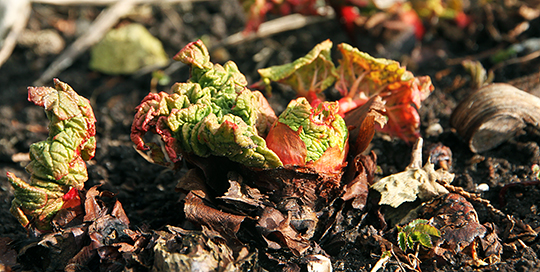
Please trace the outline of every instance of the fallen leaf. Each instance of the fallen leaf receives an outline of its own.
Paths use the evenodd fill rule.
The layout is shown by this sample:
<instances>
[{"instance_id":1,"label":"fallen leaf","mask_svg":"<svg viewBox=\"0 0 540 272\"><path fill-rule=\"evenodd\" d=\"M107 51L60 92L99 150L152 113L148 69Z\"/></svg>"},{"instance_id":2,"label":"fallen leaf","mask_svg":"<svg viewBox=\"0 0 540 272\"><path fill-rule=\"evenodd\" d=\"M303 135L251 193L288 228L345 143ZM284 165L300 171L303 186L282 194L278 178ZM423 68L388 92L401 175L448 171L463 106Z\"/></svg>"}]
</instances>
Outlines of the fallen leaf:
<instances>
[{"instance_id":1,"label":"fallen leaf","mask_svg":"<svg viewBox=\"0 0 540 272\"><path fill-rule=\"evenodd\" d=\"M279 249L274 247L277 245L288 248L297 256L303 255L310 247L310 241L301 236L301 234L291 227L290 221L290 217L285 217L278 209L267 207L263 212L258 221L257 226L260 230L266 240L272 248Z\"/></svg>"},{"instance_id":2,"label":"fallen leaf","mask_svg":"<svg viewBox=\"0 0 540 272\"><path fill-rule=\"evenodd\" d=\"M166 271L218 271L223 272L246 271L252 271L257 261L257 256L256 251L249 251L247 247L243 247L237 251L233 251L224 241L222 237L210 237L204 230L200 231L186 230L178 227L168 226L168 231L160 231L153 247L154 254L154 260L152 270L157 272Z\"/></svg>"},{"instance_id":3,"label":"fallen leaf","mask_svg":"<svg viewBox=\"0 0 540 272\"><path fill-rule=\"evenodd\" d=\"M355 156L363 152L367 148L373 137L375 132L375 124L377 124L383 128L387 121L383 114L385 110L383 101L380 96L376 95L370 99L363 105L347 113L344 118L345 122L349 128L349 141L350 145L349 154Z\"/></svg>"},{"instance_id":4,"label":"fallen leaf","mask_svg":"<svg viewBox=\"0 0 540 272\"><path fill-rule=\"evenodd\" d=\"M488 265L478 255L478 244L484 257L489 258L494 261L498 260L502 252L502 247L493 225L489 224L481 225L478 219L478 216L472 204L459 194L450 193L434 200L420 209L417 215L422 218L430 218L429 222L441 232L441 236L432 250L434 254L449 262L453 261L457 254L463 254L471 259L471 264L480 265Z\"/></svg>"},{"instance_id":5,"label":"fallen leaf","mask_svg":"<svg viewBox=\"0 0 540 272\"><path fill-rule=\"evenodd\" d=\"M258 208L264 208L264 203L268 201L267 196L260 193L258 189L250 187L243 183L243 177L234 172L229 172L229 182L230 186L227 192L222 196L217 198L222 200L237 207L238 210L243 210L252 211Z\"/></svg>"},{"instance_id":6,"label":"fallen leaf","mask_svg":"<svg viewBox=\"0 0 540 272\"><path fill-rule=\"evenodd\" d=\"M373 183L374 175L377 168L376 162L377 160L376 154L372 151L369 155L363 155L361 154L357 155L354 161L355 170L353 175L355 175L354 179L346 183L343 188L343 195L340 197L345 201L352 200L352 207L356 209L363 209L366 204L369 190L369 186Z\"/></svg>"},{"instance_id":7,"label":"fallen leaf","mask_svg":"<svg viewBox=\"0 0 540 272\"><path fill-rule=\"evenodd\" d=\"M447 189L438 183L438 181L449 183L453 180L454 174L448 172L442 169L435 171L434 166L429 160L421 169L419 165L422 161L422 144L423 140L419 138L416 143L412 153L411 164L407 167L405 171L385 177L374 184L370 187L382 194L378 205L389 205L396 208L405 202L413 202L418 198L425 201L450 192Z\"/></svg>"},{"instance_id":8,"label":"fallen leaf","mask_svg":"<svg viewBox=\"0 0 540 272\"><path fill-rule=\"evenodd\" d=\"M187 219L197 224L206 226L211 229L221 234L226 239L232 239L236 240L236 234L239 230L241 224L244 220L247 217L224 212L206 205L201 197L197 196L193 192L189 192L185 199L184 210Z\"/></svg>"}]
</instances>

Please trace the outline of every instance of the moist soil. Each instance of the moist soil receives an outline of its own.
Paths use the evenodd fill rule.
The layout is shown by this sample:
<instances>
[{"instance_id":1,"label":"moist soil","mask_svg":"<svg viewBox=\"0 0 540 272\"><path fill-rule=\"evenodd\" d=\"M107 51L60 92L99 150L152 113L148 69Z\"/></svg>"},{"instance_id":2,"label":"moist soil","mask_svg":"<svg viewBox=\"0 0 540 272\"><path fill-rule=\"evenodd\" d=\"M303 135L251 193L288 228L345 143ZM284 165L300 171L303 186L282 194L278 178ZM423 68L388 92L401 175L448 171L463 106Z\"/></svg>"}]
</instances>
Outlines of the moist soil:
<instances>
[{"instance_id":1,"label":"moist soil","mask_svg":"<svg viewBox=\"0 0 540 272\"><path fill-rule=\"evenodd\" d=\"M323 20L298 29L225 47L218 44L220 40L243 29L245 18L239 5L233 0L157 6L150 6L151 15L134 15L124 21L136 21L145 25L154 36L161 40L168 55L172 56L188 43L202 37L212 50L212 61L223 63L229 59L235 62L251 84L259 79L256 69L290 62L304 55L318 43L329 38L336 45L342 42L350 43L375 56L390 57L402 62L416 75L429 75L432 79L435 89L419 110L422 122L421 133L424 138L426 151L430 145L440 143L450 148L453 157L450 171L456 175L453 184L489 200L494 207L538 230L540 226L540 186L535 180L531 167L540 162L540 134L535 128L527 127L522 133L494 149L481 154L472 153L468 146L449 124L450 115L460 100L473 90L471 76L456 60L468 58L481 60L487 68L491 67L489 61L479 56L486 52L513 43L493 41L487 30L477 25L473 35L454 35L444 26L431 27L421 42L401 32L386 36L372 32L357 30L354 42L336 19ZM129 136L135 108L152 88L152 75L148 73L123 76L109 76L88 69L90 54L87 50L71 66L55 77L69 84L81 95L90 99L97 119L97 154L88 164L89 179L84 187L101 185L101 189L115 193L124 207L133 229L160 230L167 225L182 226L185 219L181 214L183 207L181 195L174 190L184 171L175 172L167 168L150 163L137 153ZM47 138L47 120L43 110L27 101L27 90L57 55L38 54L34 47L17 46L9 59L0 69L0 214L0 239L11 239L13 247L21 246L28 238L27 232L9 212L14 192L6 177L7 170L26 180L28 176L24 169L30 144ZM473 266L463 261L428 269L446 271L540 271L540 239L534 238L527 241L508 240L502 241L504 250L500 261L487 266ZM91 22L103 7L34 5L28 28L33 30L54 29L55 23L61 20L73 23ZM377 133L370 148L377 154L379 167L378 178L402 171L409 163L412 145ZM379 258L380 250L372 244L348 243L332 255L333 270L338 271L369 271ZM534 59L504 66L494 71L494 82L507 82L539 73L540 62ZM281 112L295 93L284 87L277 85L269 99L276 112ZM494 214L484 205L473 203L481 223L491 222L503 229L506 225L501 217ZM155 87L157 91L168 90L173 83L185 81L189 75L189 67L181 66L170 74L171 84ZM537 37L540 33L540 21L533 20L529 29L519 36L520 40ZM76 39L77 35L59 31L67 46ZM372 225L380 229L379 222L364 222L365 226ZM399 266L389 265L385 271L399 270ZM500 24L494 26L504 33L509 30ZM263 268L273 272L272 266ZM16 264L13 269L22 269Z\"/></svg>"}]
</instances>

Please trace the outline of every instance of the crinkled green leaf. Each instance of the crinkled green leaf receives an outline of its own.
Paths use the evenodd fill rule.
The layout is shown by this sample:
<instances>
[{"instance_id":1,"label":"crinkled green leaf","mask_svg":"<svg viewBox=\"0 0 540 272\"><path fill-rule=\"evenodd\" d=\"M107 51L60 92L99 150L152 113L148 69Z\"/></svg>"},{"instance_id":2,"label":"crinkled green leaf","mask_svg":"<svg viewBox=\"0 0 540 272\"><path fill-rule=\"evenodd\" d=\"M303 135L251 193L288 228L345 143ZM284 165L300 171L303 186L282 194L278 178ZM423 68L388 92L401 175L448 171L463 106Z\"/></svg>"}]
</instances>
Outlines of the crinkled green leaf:
<instances>
[{"instance_id":1,"label":"crinkled green leaf","mask_svg":"<svg viewBox=\"0 0 540 272\"><path fill-rule=\"evenodd\" d=\"M142 137L146 132L151 131L160 135L165 143L168 156L173 162L177 162L182 152L191 153L204 158L211 155L228 157L232 160L248 166L260 168L273 168L283 165L276 154L268 148L262 136L266 135L269 126L276 118L267 101L260 93L251 91L246 87L247 81L233 62L228 62L223 66L209 62L209 54L201 40L188 45L176 55L175 59L190 65L192 77L185 83L176 83L172 88L172 94L163 92L156 94L150 93L139 105L133 122L131 138L141 150L148 149Z\"/></svg>"},{"instance_id":2,"label":"crinkled green leaf","mask_svg":"<svg viewBox=\"0 0 540 272\"><path fill-rule=\"evenodd\" d=\"M15 198L12 203L11 211L25 227L32 221L33 227L43 230L50 229L50 221L63 204L65 194L72 189L81 190L84 186L84 182L88 179L85 161L92 158L95 152L95 118L88 100L80 96L67 84L55 79L55 88L45 87L28 87L28 99L37 105L45 108L49 121L49 138L45 141L35 143L30 146L30 155L31 161L25 169L32 175L29 184L8 172L8 178L15 190Z\"/></svg>"},{"instance_id":3,"label":"crinkled green leaf","mask_svg":"<svg viewBox=\"0 0 540 272\"><path fill-rule=\"evenodd\" d=\"M317 161L326 151L333 147L338 147L340 151L346 150L346 145L348 138L348 130L343 119L338 113L339 105L335 102L324 102L319 104L316 108L312 108L308 101L303 96L298 99L291 101L285 111L279 117L278 122L273 126L276 127L280 123L288 126L292 131L297 132L289 137L298 136L305 144L306 151L305 159L305 163ZM282 139L286 135L277 134L277 135L269 134L267 140L271 149L279 153L283 152ZM342 163L344 154L337 152L340 156L335 158L336 163ZM271 139L270 135L277 138Z\"/></svg>"},{"instance_id":4,"label":"crinkled green leaf","mask_svg":"<svg viewBox=\"0 0 540 272\"><path fill-rule=\"evenodd\" d=\"M331 59L331 53L332 43L329 39L315 46L307 55L291 63L257 70L268 89L270 86L269 81L274 81L284 83L290 85L297 92L298 96L308 96L308 92L320 93L333 84L336 80L338 76L334 64Z\"/></svg>"},{"instance_id":5,"label":"crinkled green leaf","mask_svg":"<svg viewBox=\"0 0 540 272\"><path fill-rule=\"evenodd\" d=\"M402 81L410 81L414 76L409 72L396 61L380 58L375 58L364 52L362 52L348 44L342 43L338 47L343 57L339 60L338 72L340 79L336 86L339 91L349 96L360 95L368 98L383 91L389 84Z\"/></svg>"}]
</instances>

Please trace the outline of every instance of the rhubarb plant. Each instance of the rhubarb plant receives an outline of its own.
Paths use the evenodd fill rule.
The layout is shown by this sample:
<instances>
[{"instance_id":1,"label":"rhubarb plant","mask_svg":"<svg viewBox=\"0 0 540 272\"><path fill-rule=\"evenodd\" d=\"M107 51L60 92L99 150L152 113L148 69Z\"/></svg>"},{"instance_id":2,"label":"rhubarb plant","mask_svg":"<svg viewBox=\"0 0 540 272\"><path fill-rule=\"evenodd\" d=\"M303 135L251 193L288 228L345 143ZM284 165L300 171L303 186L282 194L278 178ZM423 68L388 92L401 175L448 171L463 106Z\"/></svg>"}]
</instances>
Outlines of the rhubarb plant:
<instances>
[{"instance_id":1,"label":"rhubarb plant","mask_svg":"<svg viewBox=\"0 0 540 272\"><path fill-rule=\"evenodd\" d=\"M147 150L157 146L147 144L142 137L149 131L159 134L166 146L166 153L173 163L178 162L184 153L194 154L201 157L207 157L211 155L227 157L233 161L241 163L247 166L259 168L273 168L283 165L277 155L267 147L264 137L269 127L276 118L275 114L264 97L260 92L253 92L246 87L247 81L244 75L239 72L235 62L229 61L223 66L211 63L208 50L200 40L189 44L178 53L174 58L191 66L191 77L187 83L176 83L172 88L172 93L151 93L139 104L132 126L131 138L139 150ZM155 154L159 154L159 150L154 150Z\"/></svg>"},{"instance_id":2,"label":"rhubarb plant","mask_svg":"<svg viewBox=\"0 0 540 272\"><path fill-rule=\"evenodd\" d=\"M306 96L313 106L325 100L323 90L333 85L341 93L342 97L339 101L339 113L343 116L350 111L364 104L375 96L380 96L385 104L385 115L387 119L387 124L382 130L390 135L399 137L408 142L414 141L419 135L418 131L420 123L420 119L417 109L421 107L421 102L426 99L433 89L429 76L416 77L396 61L380 58L375 58L345 43L338 45L341 56L337 69L330 58L330 51L333 44L329 41L324 41L305 56L289 64L271 67L258 70L264 85L269 86L270 82L275 81L291 86L299 96Z\"/></svg>"},{"instance_id":3,"label":"rhubarb plant","mask_svg":"<svg viewBox=\"0 0 540 272\"><path fill-rule=\"evenodd\" d=\"M49 121L49 137L45 140L31 145L29 153L31 161L25 169L31 176L28 183L8 171L7 176L14 189L15 198L12 202L11 212L23 226L40 231L46 231L52 229L51 222L60 209L69 208L80 204L80 199L78 193L84 186L84 182L88 179L87 170L85 162L94 156L96 147L95 138L95 118L90 104L88 100L80 96L67 84L57 79L54 79L55 88L47 87L28 87L28 100L39 106L44 107Z\"/></svg>"},{"instance_id":4,"label":"rhubarb plant","mask_svg":"<svg viewBox=\"0 0 540 272\"><path fill-rule=\"evenodd\" d=\"M460 1L424 0L392 1L359 0L239 0L243 7L247 18L245 29L247 33L257 31L259 27L266 19L267 14L275 14L283 16L294 13L312 16L326 16L335 12L337 18L349 36L354 38L358 33L354 30L360 28L365 28L365 23L369 16L383 12L387 14L387 17L397 17L400 23L412 26L415 31L415 35L417 39L421 40L426 32L424 24L432 24L434 18L442 20L451 20L459 27L463 29L469 25L472 21L471 17L465 13L465 8L473 9L471 7L467 7ZM486 3L475 3L479 8Z\"/></svg>"},{"instance_id":5,"label":"rhubarb plant","mask_svg":"<svg viewBox=\"0 0 540 272\"><path fill-rule=\"evenodd\" d=\"M148 131L160 135L165 145L165 152L172 163L180 162L183 154L193 154L200 157L217 156L225 157L249 167L261 169L276 168L284 165L305 166L323 169L333 172L342 169L347 152L348 131L343 119L339 114L339 104L332 102L325 102L313 107L304 99L294 100L278 119L261 92L248 90L245 76L239 72L237 67L231 60L223 66L211 63L207 48L200 40L189 44L173 58L191 66L191 78L185 83L174 83L171 93L151 93L139 104L132 126L131 138L139 150L151 150L156 162L162 161L163 154L158 144L144 141L144 136Z\"/></svg>"}]
</instances>

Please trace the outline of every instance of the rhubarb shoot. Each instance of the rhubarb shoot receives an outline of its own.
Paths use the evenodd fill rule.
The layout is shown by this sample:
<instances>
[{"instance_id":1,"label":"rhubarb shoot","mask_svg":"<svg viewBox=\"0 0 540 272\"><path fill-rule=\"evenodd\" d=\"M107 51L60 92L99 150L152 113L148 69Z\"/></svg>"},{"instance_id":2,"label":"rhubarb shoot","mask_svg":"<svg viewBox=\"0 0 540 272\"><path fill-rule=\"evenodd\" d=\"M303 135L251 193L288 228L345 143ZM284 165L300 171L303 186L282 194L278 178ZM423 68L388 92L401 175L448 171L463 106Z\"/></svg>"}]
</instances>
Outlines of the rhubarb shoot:
<instances>
[{"instance_id":1,"label":"rhubarb shoot","mask_svg":"<svg viewBox=\"0 0 540 272\"><path fill-rule=\"evenodd\" d=\"M165 144L166 152L172 162L178 162L183 152L193 154L201 157L216 156L223 156L247 166L258 168L273 168L283 165L276 154L266 146L264 138L270 126L276 118L275 114L264 97L260 92L253 92L246 87L247 81L244 75L239 72L235 62L229 61L223 66L211 63L208 51L201 40L189 44L173 58L191 66L191 77L187 83L176 83L172 88L172 94L162 92L158 94L150 93L137 108L137 112L133 122L131 137L139 150L146 150L153 146L145 144L143 135L149 131L160 135Z\"/></svg>"},{"instance_id":2,"label":"rhubarb shoot","mask_svg":"<svg viewBox=\"0 0 540 272\"><path fill-rule=\"evenodd\" d=\"M298 96L305 96L314 107L324 98L320 93L337 81L334 86L343 96L339 101L339 114L343 116L354 109L364 104L375 96L380 96L385 104L384 114L388 120L386 126L380 129L393 136L397 136L408 142L413 141L420 136L418 132L420 121L417 109L421 107L421 102L426 99L433 89L429 76L416 77L396 61L373 57L345 43L338 45L342 57L339 61L339 66L336 70L330 56L331 42L325 41L317 46L305 56L291 63L259 70L262 80L268 86L272 80L289 85L297 92Z\"/></svg>"},{"instance_id":3,"label":"rhubarb shoot","mask_svg":"<svg viewBox=\"0 0 540 272\"><path fill-rule=\"evenodd\" d=\"M90 104L88 100L80 96L67 84L54 78L55 88L47 87L28 87L28 100L39 106L44 107L49 121L49 136L47 140L32 144L30 148L30 155L31 161L26 168L27 172L32 174L28 183L8 171L7 176L15 191L15 198L12 202L11 212L24 227L40 230L48 230L52 228L51 221L59 210L73 205L72 199L79 197L77 191L83 189L84 183L88 178L85 160L91 159L95 153L95 118Z\"/></svg>"}]
</instances>

